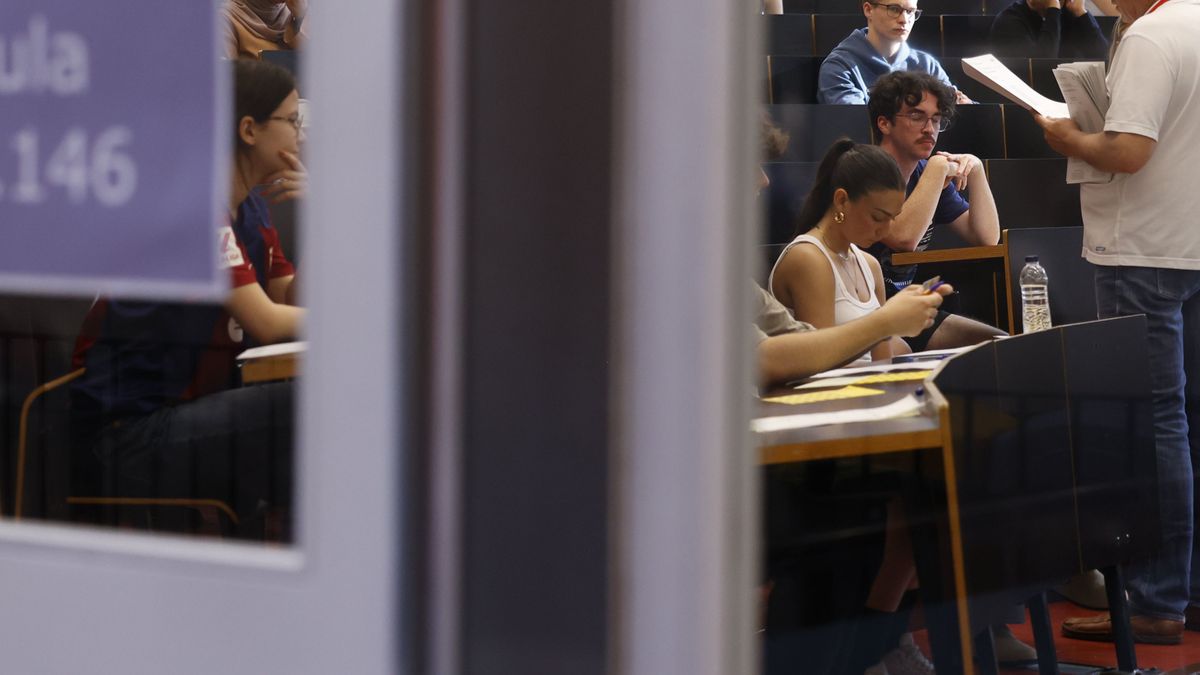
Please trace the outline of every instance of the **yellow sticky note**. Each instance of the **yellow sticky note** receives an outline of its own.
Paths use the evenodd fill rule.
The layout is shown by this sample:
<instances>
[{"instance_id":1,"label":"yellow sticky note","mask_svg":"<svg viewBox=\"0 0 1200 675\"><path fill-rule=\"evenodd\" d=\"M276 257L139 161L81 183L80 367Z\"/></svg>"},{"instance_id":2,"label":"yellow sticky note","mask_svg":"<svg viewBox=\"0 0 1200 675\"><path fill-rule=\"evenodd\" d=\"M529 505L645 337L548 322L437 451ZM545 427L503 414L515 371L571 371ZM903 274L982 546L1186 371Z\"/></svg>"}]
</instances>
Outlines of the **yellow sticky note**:
<instances>
[{"instance_id":1,"label":"yellow sticky note","mask_svg":"<svg viewBox=\"0 0 1200 675\"><path fill-rule=\"evenodd\" d=\"M833 390L817 391L780 396L764 399L764 402L796 405L824 401L855 398L884 394L882 390L856 386L852 385Z\"/></svg>"},{"instance_id":2,"label":"yellow sticky note","mask_svg":"<svg viewBox=\"0 0 1200 675\"><path fill-rule=\"evenodd\" d=\"M923 380L929 375L931 371L901 371L897 372L884 373L868 376L855 381L853 385L874 384L892 382Z\"/></svg>"}]
</instances>

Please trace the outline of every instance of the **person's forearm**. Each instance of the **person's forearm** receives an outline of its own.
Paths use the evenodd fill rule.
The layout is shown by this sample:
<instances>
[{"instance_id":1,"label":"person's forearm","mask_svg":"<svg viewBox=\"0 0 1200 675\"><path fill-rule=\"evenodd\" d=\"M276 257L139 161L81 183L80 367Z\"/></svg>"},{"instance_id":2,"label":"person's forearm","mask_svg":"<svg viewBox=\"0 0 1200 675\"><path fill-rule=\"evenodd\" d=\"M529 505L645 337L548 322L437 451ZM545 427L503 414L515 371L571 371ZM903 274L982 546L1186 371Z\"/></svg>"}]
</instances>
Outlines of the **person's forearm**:
<instances>
[{"instance_id":1,"label":"person's forearm","mask_svg":"<svg viewBox=\"0 0 1200 675\"><path fill-rule=\"evenodd\" d=\"M1152 139L1131 134L1114 132L1103 132L1093 133L1075 132L1065 139L1067 156L1081 159L1099 170L1116 173L1137 173L1148 159L1155 143Z\"/></svg>"},{"instance_id":2,"label":"person's forearm","mask_svg":"<svg viewBox=\"0 0 1200 675\"><path fill-rule=\"evenodd\" d=\"M888 336L885 318L876 311L853 322L819 330L787 334L771 337L759 343L758 356L761 378L764 384L775 384L802 378L840 366L859 357Z\"/></svg>"},{"instance_id":3,"label":"person's forearm","mask_svg":"<svg viewBox=\"0 0 1200 675\"><path fill-rule=\"evenodd\" d=\"M292 16L287 25L284 36L284 42L295 50L301 47L306 36L303 27L308 9L307 2L298 2L288 2L287 4Z\"/></svg>"},{"instance_id":4,"label":"person's forearm","mask_svg":"<svg viewBox=\"0 0 1200 675\"><path fill-rule=\"evenodd\" d=\"M944 179L934 180L935 176L924 174L915 189L905 201L901 212L896 218L892 226L882 240L891 249L897 251L914 251L930 224L938 204L943 186Z\"/></svg>"},{"instance_id":5,"label":"person's forearm","mask_svg":"<svg viewBox=\"0 0 1200 675\"><path fill-rule=\"evenodd\" d=\"M970 234L969 241L975 245L986 246L996 245L999 241L1000 235L1000 227L998 213L994 198L983 170L979 168L971 178L969 185L970 208L968 213Z\"/></svg>"}]
</instances>

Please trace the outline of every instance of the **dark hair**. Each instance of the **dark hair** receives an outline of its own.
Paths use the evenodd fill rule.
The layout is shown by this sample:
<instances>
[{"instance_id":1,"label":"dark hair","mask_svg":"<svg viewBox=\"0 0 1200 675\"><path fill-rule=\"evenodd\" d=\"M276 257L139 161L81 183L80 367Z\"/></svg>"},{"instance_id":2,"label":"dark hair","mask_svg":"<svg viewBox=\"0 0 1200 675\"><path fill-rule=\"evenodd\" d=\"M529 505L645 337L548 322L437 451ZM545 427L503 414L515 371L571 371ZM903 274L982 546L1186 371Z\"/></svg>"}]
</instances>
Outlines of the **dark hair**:
<instances>
[{"instance_id":1,"label":"dark hair","mask_svg":"<svg viewBox=\"0 0 1200 675\"><path fill-rule=\"evenodd\" d=\"M815 227L830 207L835 191L840 188L847 192L851 200L856 200L866 194L879 190L905 190L905 184L896 161L890 154L876 146L857 143L848 138L840 138L829 148L819 165L815 181L797 218L797 234L803 234Z\"/></svg>"},{"instance_id":2,"label":"dark hair","mask_svg":"<svg viewBox=\"0 0 1200 675\"><path fill-rule=\"evenodd\" d=\"M295 78L288 70L268 62L242 59L233 61L235 85L234 108L234 127L235 149L240 148L242 144L240 135L237 131L237 126L244 117L250 117L257 122L265 122L278 107L296 88Z\"/></svg>"},{"instance_id":3,"label":"dark hair","mask_svg":"<svg viewBox=\"0 0 1200 675\"><path fill-rule=\"evenodd\" d=\"M936 98L939 111L944 118L951 119L955 114L956 92L940 80L926 72L906 71L894 71L879 78L871 88L869 95L868 108L872 128L877 142L882 141L882 136L878 132L878 120L881 116L893 122L905 103L914 108L919 105L926 91Z\"/></svg>"},{"instance_id":4,"label":"dark hair","mask_svg":"<svg viewBox=\"0 0 1200 675\"><path fill-rule=\"evenodd\" d=\"M763 158L767 160L776 160L783 156L790 139L790 135L776 125L768 112L765 109L761 111L760 120L761 127L760 131L761 153Z\"/></svg>"}]
</instances>

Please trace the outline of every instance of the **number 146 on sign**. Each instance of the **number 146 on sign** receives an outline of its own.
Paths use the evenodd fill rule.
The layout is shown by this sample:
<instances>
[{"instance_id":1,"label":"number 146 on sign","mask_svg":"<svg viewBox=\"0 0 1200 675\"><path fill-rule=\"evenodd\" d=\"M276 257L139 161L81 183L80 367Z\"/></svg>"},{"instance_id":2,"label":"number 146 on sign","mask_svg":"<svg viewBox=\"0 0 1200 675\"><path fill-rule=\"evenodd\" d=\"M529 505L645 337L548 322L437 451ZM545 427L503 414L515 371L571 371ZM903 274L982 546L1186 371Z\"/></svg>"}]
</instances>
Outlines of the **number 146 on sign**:
<instances>
[{"instance_id":1,"label":"number 146 on sign","mask_svg":"<svg viewBox=\"0 0 1200 675\"><path fill-rule=\"evenodd\" d=\"M136 192L138 180L137 165L127 151L133 140L133 132L127 127L113 125L91 138L84 129L76 127L68 131L44 160L42 139L36 129L26 128L15 134L9 142L10 155L0 154L0 202L31 205L39 204L54 197L53 191L61 189L69 203L81 205L92 199L102 207L114 208L127 204ZM15 181L5 185L4 156L16 159Z\"/></svg>"}]
</instances>

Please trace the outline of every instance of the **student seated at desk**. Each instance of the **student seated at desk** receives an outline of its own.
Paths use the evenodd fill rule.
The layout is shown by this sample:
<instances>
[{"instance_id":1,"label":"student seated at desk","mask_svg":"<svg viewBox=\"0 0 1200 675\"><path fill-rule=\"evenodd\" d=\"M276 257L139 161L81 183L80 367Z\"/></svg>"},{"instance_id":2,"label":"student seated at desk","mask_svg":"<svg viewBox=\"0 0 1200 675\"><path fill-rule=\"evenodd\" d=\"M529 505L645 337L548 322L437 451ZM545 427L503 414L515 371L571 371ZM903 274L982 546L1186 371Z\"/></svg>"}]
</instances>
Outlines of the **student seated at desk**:
<instances>
[{"instance_id":1,"label":"student seated at desk","mask_svg":"<svg viewBox=\"0 0 1200 675\"><path fill-rule=\"evenodd\" d=\"M815 181L798 218L797 236L781 253L768 279L769 291L799 319L819 328L837 326L867 316L880 308L885 298L882 272L879 263L863 250L880 240L889 230L904 204L904 184L895 161L879 148L842 139L832 145L819 165ZM858 360L888 359L895 353L907 353L907 348L899 338L890 338L876 345Z\"/></svg>"},{"instance_id":2,"label":"student seated at desk","mask_svg":"<svg viewBox=\"0 0 1200 675\"><path fill-rule=\"evenodd\" d=\"M299 196L305 188L305 173L298 159L301 136L295 80L286 70L264 62L238 61L232 63L236 80L232 180L228 212L214 233L223 266L229 269L232 289L222 304L197 304L100 299L91 309L76 345L75 364L87 371L71 385L76 457L100 463L95 487L107 496L220 499L233 507L240 519L238 535L260 537L271 513L270 523L284 529L276 535L286 539L292 487L291 453L293 395L291 382L239 388L235 356L247 346L291 340L299 335L306 311L294 306L294 272L268 219L264 198L251 192L256 185L270 184L269 192L278 200Z\"/></svg>"},{"instance_id":3,"label":"student seated at desk","mask_svg":"<svg viewBox=\"0 0 1200 675\"><path fill-rule=\"evenodd\" d=\"M303 27L308 10L308 0L226 0L222 9L227 58L232 59L240 58L259 59L262 52L299 49L307 39L307 31Z\"/></svg>"},{"instance_id":4,"label":"student seated at desk","mask_svg":"<svg viewBox=\"0 0 1200 675\"><path fill-rule=\"evenodd\" d=\"M890 0L886 2L867 0L860 5L868 26L852 32L835 47L822 62L819 73L817 100L821 104L863 104L869 101L871 87L878 78L887 73L901 71L913 71L927 73L953 88L951 81L943 68L933 55L909 46L908 40L915 23L922 16L915 0ZM969 97L955 90L958 103L973 103Z\"/></svg>"},{"instance_id":5,"label":"student seated at desk","mask_svg":"<svg viewBox=\"0 0 1200 675\"><path fill-rule=\"evenodd\" d=\"M801 378L845 364L895 335L914 335L930 325L944 296L953 290L946 284L930 293L916 286L896 295L875 311L837 325L819 329L795 319L790 311L760 287L755 286L755 323L760 380L764 387ZM889 535L885 538L883 558L866 601L868 610L884 618L868 640L858 639L855 659L861 661L858 672L879 661L875 672L887 672L881 662L928 664L911 640L899 645L889 645L903 633L889 630L907 617L895 613L904 592L913 583L914 573L898 502L887 505ZM794 605L797 599L788 589L794 588L795 561L789 543L799 521L791 504L805 488L794 485L788 470L765 472L765 492L771 507L766 510L766 590L778 579L785 587L775 599L775 607ZM821 656L808 652L805 639L795 640L798 633L793 621L799 608L792 606L782 610L791 619L779 620L769 626L771 638L766 648L768 674L778 671L795 672L801 665L813 672L829 669L816 664L823 658L839 660L826 645ZM761 135L765 157L781 156L788 138L763 115ZM759 192L770 183L764 172L760 172ZM864 146L869 153L879 153L878 149Z\"/></svg>"},{"instance_id":6,"label":"student seated at desk","mask_svg":"<svg viewBox=\"0 0 1200 675\"><path fill-rule=\"evenodd\" d=\"M808 324L796 320L787 309L760 287L755 286L755 328L758 338L757 357L760 382L764 387L804 378L851 362L893 336L915 335L930 325L943 298L954 290L945 283L929 294L915 285L888 300L878 311L841 325L819 330Z\"/></svg>"},{"instance_id":7,"label":"student seated at desk","mask_svg":"<svg viewBox=\"0 0 1200 675\"><path fill-rule=\"evenodd\" d=\"M902 176L906 197L893 225L868 250L882 265L885 294L889 296L915 280L916 265L893 265L892 256L895 252L925 251L940 227L948 227L971 245L997 245L1000 236L999 219L982 161L970 154L934 153L939 133L947 128L955 112L954 91L935 78L924 73L892 72L875 81L868 109L880 148L894 159ZM968 318L940 312L934 326L908 342L914 351L953 348L972 345L1005 333L996 328ZM972 202L963 198L960 191L969 188Z\"/></svg>"}]
</instances>

